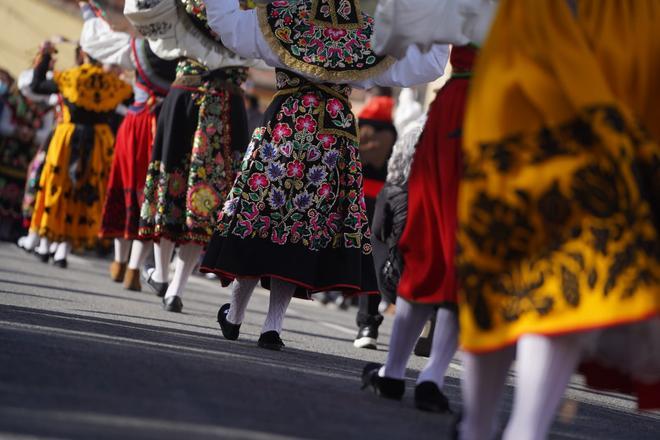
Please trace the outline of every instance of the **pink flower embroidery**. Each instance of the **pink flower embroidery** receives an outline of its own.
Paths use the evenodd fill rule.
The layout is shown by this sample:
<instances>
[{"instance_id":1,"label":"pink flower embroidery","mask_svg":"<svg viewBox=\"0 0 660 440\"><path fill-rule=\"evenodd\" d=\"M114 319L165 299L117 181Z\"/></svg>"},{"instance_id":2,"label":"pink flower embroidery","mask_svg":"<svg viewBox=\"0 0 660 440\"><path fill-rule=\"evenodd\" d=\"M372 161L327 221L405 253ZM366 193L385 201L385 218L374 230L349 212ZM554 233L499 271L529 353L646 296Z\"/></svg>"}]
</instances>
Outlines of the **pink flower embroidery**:
<instances>
[{"instance_id":1,"label":"pink flower embroidery","mask_svg":"<svg viewBox=\"0 0 660 440\"><path fill-rule=\"evenodd\" d=\"M324 36L331 39L335 41L337 41L343 38L347 33L347 31L343 29L332 28L328 28L323 31Z\"/></svg>"},{"instance_id":2,"label":"pink flower embroidery","mask_svg":"<svg viewBox=\"0 0 660 440\"><path fill-rule=\"evenodd\" d=\"M302 103L304 107L318 107L318 106L320 102L318 96L313 93L308 93L302 97Z\"/></svg>"},{"instance_id":3,"label":"pink flower embroidery","mask_svg":"<svg viewBox=\"0 0 660 440\"><path fill-rule=\"evenodd\" d=\"M336 118L340 112L344 111L344 106L341 102L341 101L335 98L332 98L327 101L326 108L326 110L330 115L332 118Z\"/></svg>"},{"instance_id":4,"label":"pink flower embroidery","mask_svg":"<svg viewBox=\"0 0 660 440\"><path fill-rule=\"evenodd\" d=\"M326 183L325 183L321 185L317 191L317 193L320 197L324 198L328 196L331 192L332 189L330 184Z\"/></svg>"},{"instance_id":5,"label":"pink flower embroidery","mask_svg":"<svg viewBox=\"0 0 660 440\"><path fill-rule=\"evenodd\" d=\"M253 192L260 188L264 188L268 186L269 182L265 174L261 173L254 173L248 180L248 184Z\"/></svg>"},{"instance_id":6,"label":"pink flower embroidery","mask_svg":"<svg viewBox=\"0 0 660 440\"><path fill-rule=\"evenodd\" d=\"M295 127L296 131L306 131L310 133L314 133L316 131L316 127L317 123L312 116L308 114L308 115L297 117Z\"/></svg>"},{"instance_id":7,"label":"pink flower embroidery","mask_svg":"<svg viewBox=\"0 0 660 440\"><path fill-rule=\"evenodd\" d=\"M328 134L319 134L316 136L318 141L320 141L324 149L330 149L336 142L336 138L334 135Z\"/></svg>"},{"instance_id":8,"label":"pink flower embroidery","mask_svg":"<svg viewBox=\"0 0 660 440\"><path fill-rule=\"evenodd\" d=\"M287 176L292 177L298 178L302 178L304 171L305 167L303 163L300 161L296 160L287 164Z\"/></svg>"},{"instance_id":9,"label":"pink flower embroidery","mask_svg":"<svg viewBox=\"0 0 660 440\"><path fill-rule=\"evenodd\" d=\"M286 138L292 135L292 131L289 125L285 123L278 123L273 130L272 138L275 143L279 142L282 138Z\"/></svg>"}]
</instances>

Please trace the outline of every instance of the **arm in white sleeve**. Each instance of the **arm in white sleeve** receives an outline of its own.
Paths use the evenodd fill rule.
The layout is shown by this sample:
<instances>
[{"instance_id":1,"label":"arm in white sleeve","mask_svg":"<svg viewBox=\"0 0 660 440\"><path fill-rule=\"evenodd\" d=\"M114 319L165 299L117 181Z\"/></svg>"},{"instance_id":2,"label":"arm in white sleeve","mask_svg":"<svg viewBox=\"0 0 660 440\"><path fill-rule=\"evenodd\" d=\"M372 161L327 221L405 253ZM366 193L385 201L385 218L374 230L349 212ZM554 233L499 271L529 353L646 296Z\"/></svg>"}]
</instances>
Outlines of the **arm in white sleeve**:
<instances>
[{"instance_id":1,"label":"arm in white sleeve","mask_svg":"<svg viewBox=\"0 0 660 440\"><path fill-rule=\"evenodd\" d=\"M240 9L238 0L204 0L209 27L220 36L224 46L241 57L252 59L261 59L274 67L283 67L279 59L272 51L266 42L259 27L256 9L244 10Z\"/></svg>"},{"instance_id":2,"label":"arm in white sleeve","mask_svg":"<svg viewBox=\"0 0 660 440\"><path fill-rule=\"evenodd\" d=\"M371 40L376 53L388 54L397 58L404 56L409 45L418 45L424 53L435 44L465 45L471 42L479 44L484 40L497 6L497 0L380 0L375 15L375 30Z\"/></svg>"},{"instance_id":3,"label":"arm in white sleeve","mask_svg":"<svg viewBox=\"0 0 660 440\"><path fill-rule=\"evenodd\" d=\"M105 20L99 17L95 17L89 19L84 22L80 39L80 43L82 50L101 63L117 65L125 69L135 69L135 64L132 58L131 37L128 33L120 32L113 30Z\"/></svg>"},{"instance_id":4,"label":"arm in white sleeve","mask_svg":"<svg viewBox=\"0 0 660 440\"><path fill-rule=\"evenodd\" d=\"M422 53L420 49L416 46L409 46L404 58L396 62L385 72L375 77L365 81L360 81L352 84L358 87L367 89L376 86L401 87L409 87L434 81L438 78L443 75L448 60L449 52L449 47L446 45L440 45L436 44L426 53Z\"/></svg>"}]
</instances>

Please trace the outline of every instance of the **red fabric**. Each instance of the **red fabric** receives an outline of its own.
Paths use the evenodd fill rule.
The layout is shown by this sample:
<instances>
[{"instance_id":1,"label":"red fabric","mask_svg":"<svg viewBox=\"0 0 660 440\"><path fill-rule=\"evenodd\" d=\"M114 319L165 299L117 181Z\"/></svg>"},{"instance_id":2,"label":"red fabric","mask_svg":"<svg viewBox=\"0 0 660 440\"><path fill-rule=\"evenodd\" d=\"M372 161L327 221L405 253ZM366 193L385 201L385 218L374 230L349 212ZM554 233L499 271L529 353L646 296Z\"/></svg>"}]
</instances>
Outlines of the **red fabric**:
<instances>
[{"instance_id":1,"label":"red fabric","mask_svg":"<svg viewBox=\"0 0 660 440\"><path fill-rule=\"evenodd\" d=\"M104 238L115 238L138 239L138 232L140 207L142 203L147 170L150 160L153 141L153 129L155 116L146 105L129 112L124 119L117 133L114 156L110 174L107 192L107 196L104 206L100 236Z\"/></svg>"},{"instance_id":2,"label":"red fabric","mask_svg":"<svg viewBox=\"0 0 660 440\"><path fill-rule=\"evenodd\" d=\"M384 96L376 96L369 100L358 115L358 119L366 119L390 123L394 122L393 121L394 100L392 97Z\"/></svg>"},{"instance_id":3,"label":"red fabric","mask_svg":"<svg viewBox=\"0 0 660 440\"><path fill-rule=\"evenodd\" d=\"M384 185L383 181L373 179L365 178L364 181L364 194L366 198L376 199L378 195L382 189Z\"/></svg>"},{"instance_id":4,"label":"red fabric","mask_svg":"<svg viewBox=\"0 0 660 440\"><path fill-rule=\"evenodd\" d=\"M622 393L633 395L637 397L638 409L643 410L655 410L660 409L660 382L649 384L639 382L613 368L609 368L594 362L590 362L581 364L579 371L585 376L586 384L592 388Z\"/></svg>"},{"instance_id":5,"label":"red fabric","mask_svg":"<svg viewBox=\"0 0 660 440\"><path fill-rule=\"evenodd\" d=\"M398 295L409 301L431 304L456 303L457 284L454 267L454 258L456 243L457 213L457 197L462 165L461 150L461 131L469 80L464 78L453 78L438 93L429 111L428 119L416 150L408 182L408 212L406 225L399 243L399 248L405 265L398 288ZM470 47L459 47L452 50L451 63L455 70L470 71L476 50Z\"/></svg>"}]
</instances>

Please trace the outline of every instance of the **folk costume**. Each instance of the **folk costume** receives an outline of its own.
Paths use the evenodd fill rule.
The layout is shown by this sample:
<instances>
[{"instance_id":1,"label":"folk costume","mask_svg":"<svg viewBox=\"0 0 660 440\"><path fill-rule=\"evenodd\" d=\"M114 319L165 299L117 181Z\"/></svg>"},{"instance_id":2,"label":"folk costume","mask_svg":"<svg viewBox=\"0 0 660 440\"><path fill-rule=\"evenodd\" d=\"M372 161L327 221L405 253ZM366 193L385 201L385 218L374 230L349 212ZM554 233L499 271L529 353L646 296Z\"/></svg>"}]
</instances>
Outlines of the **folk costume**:
<instances>
[{"instance_id":1,"label":"folk costume","mask_svg":"<svg viewBox=\"0 0 660 440\"><path fill-rule=\"evenodd\" d=\"M640 407L657 407L660 360L658 318L660 312L658 214L660 136L657 125L659 84L654 80L660 72L660 41L654 26L660 11L655 1L596 2L598 1L500 1L498 13L476 65L464 122L464 171L458 205L458 270L461 343L465 349L463 390L464 411L459 430L460 439L487 438L494 434L495 414L511 360L516 356L517 383L513 412L502 438L545 438L566 385L579 362L590 361L586 382L635 393Z\"/></svg>"},{"instance_id":2,"label":"folk costume","mask_svg":"<svg viewBox=\"0 0 660 440\"><path fill-rule=\"evenodd\" d=\"M447 47L438 45L430 55L422 56L414 47L405 62L395 64L393 59L376 56L368 43L374 20L362 12L358 1L329 1L290 0L274 2L251 11L239 11L237 1L206 0L210 27L220 35L225 45L240 55L261 59L276 69L278 93L266 112L264 126L256 130L244 158L240 172L226 202L202 265L204 271L217 273L226 282L237 278L231 303L222 307L219 317L225 336L235 340L250 296L258 279L271 282L271 308L259 342L262 347L279 349L283 346L280 337L283 313L295 291L302 297L316 291L341 290L347 293L376 292L371 251L370 234L364 198L362 167L359 156L356 120L350 109L349 96L352 86L368 88L376 85L399 86L424 82L441 75L446 61Z\"/></svg>"},{"instance_id":3,"label":"folk costume","mask_svg":"<svg viewBox=\"0 0 660 440\"><path fill-rule=\"evenodd\" d=\"M34 70L32 91L43 94L60 93L64 103L62 119L56 127L51 140L41 176L30 229L51 242L60 243L55 259L60 267L66 267L66 258L71 247L89 247L96 244L101 223L103 202L106 196L106 189L114 148L114 137L107 121L110 114L122 102L131 96L132 88L113 73L106 72L101 65L86 63L62 72L55 72L53 80L46 80L46 74L51 58L50 53L43 53L41 62Z\"/></svg>"},{"instance_id":4,"label":"folk costume","mask_svg":"<svg viewBox=\"0 0 660 440\"><path fill-rule=\"evenodd\" d=\"M144 199L140 212L139 235L142 240L153 240L156 268L150 275L148 283L163 298L165 310L179 312L183 306L181 299L187 281L212 234L218 216L235 176L240 159L248 144L247 119L240 85L245 81L247 74L246 68L251 62L235 55L224 47L207 25L204 4L197 0L169 0L154 4L132 1L126 3L125 13L143 35L150 40L150 46L160 56L166 58L188 57L178 64L175 80L163 103L158 119L152 155L147 171ZM169 265L175 245L179 245L172 282L169 284Z\"/></svg>"},{"instance_id":5,"label":"folk costume","mask_svg":"<svg viewBox=\"0 0 660 440\"><path fill-rule=\"evenodd\" d=\"M40 128L41 116L39 110L35 104L26 99L15 85L14 81L7 72L2 71L0 79L0 240L15 241L24 233L22 210L22 200L29 163L37 148L35 133Z\"/></svg>"},{"instance_id":6,"label":"folk costume","mask_svg":"<svg viewBox=\"0 0 660 440\"><path fill-rule=\"evenodd\" d=\"M95 59L106 64L112 64L135 72L135 81L133 85L134 100L122 122L117 133L114 158L110 172L107 194L104 205L100 237L114 239L115 256L110 268L111 278L118 283L123 281L126 289L141 291L139 271L148 250L147 243L138 240L139 217L141 204L144 198L144 187L154 139L156 120L161 103L175 77L176 61L162 59L151 50L149 42L142 38L135 38L126 33L114 31L103 18L95 16L87 12L80 43L83 50Z\"/></svg>"}]
</instances>

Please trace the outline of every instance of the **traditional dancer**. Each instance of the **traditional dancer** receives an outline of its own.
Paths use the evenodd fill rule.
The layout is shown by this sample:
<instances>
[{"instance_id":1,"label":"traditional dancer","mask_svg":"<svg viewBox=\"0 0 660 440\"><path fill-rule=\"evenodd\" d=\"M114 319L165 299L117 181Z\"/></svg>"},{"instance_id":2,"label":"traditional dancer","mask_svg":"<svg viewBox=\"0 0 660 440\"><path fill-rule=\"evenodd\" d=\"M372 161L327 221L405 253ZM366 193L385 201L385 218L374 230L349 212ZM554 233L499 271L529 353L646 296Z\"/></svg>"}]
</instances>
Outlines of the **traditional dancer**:
<instances>
[{"instance_id":1,"label":"traditional dancer","mask_svg":"<svg viewBox=\"0 0 660 440\"><path fill-rule=\"evenodd\" d=\"M248 144L247 119L240 86L247 76L246 66L252 63L235 55L223 47L207 26L203 2L196 0L170 0L152 6L143 2L127 2L125 10L127 16L146 37L157 41L151 46L159 56L168 57L186 55L190 59L179 64L176 79L163 103L158 119L152 156L147 173L144 202L141 209L139 234L142 239L154 240L155 268L150 274L147 282L163 300L164 310L179 313L183 308L182 298L187 282L211 236L219 212L234 179L240 159ZM169 282L169 266L175 245L179 245L173 278ZM171 22L173 26L155 26L152 20Z\"/></svg>"},{"instance_id":2,"label":"traditional dancer","mask_svg":"<svg viewBox=\"0 0 660 440\"><path fill-rule=\"evenodd\" d=\"M40 116L36 106L24 97L16 86L14 78L5 69L0 69L0 240L15 241L24 233L22 217L22 199L28 165L37 148L35 134L40 124Z\"/></svg>"},{"instance_id":3,"label":"traditional dancer","mask_svg":"<svg viewBox=\"0 0 660 440\"><path fill-rule=\"evenodd\" d=\"M363 371L363 382L384 397L401 399L405 389L405 368L422 329L432 315L435 323L429 360L417 379L415 402L417 407L424 410L439 412L449 411L449 402L441 390L444 383L444 375L458 346L457 291L454 263L456 240L457 198L461 167L461 131L470 72L476 50L471 47L453 47L451 53L452 77L438 93L429 111L427 121L415 152L407 185L407 220L398 244L403 269L397 290L399 296L386 365L368 364Z\"/></svg>"},{"instance_id":4,"label":"traditional dancer","mask_svg":"<svg viewBox=\"0 0 660 440\"><path fill-rule=\"evenodd\" d=\"M56 72L52 81L45 78L55 49L49 41L43 44L41 61L34 70L32 89L35 93L49 94L60 93L64 102L63 117L52 136L40 182L30 229L44 238L37 251L44 261L48 261L48 244L45 240L59 242L53 261L59 267L66 267L68 254L72 246L92 246L96 244L101 220L102 204L106 194L107 180L112 158L114 139L110 128L106 122L110 113L123 101L131 96L131 88L114 74L106 72L102 67L87 56L84 64L62 72Z\"/></svg>"},{"instance_id":5,"label":"traditional dancer","mask_svg":"<svg viewBox=\"0 0 660 440\"><path fill-rule=\"evenodd\" d=\"M660 17L660 9L655 1L597 2L515 1L503 0L476 67L464 123L464 171L458 207L460 253L458 259L461 341L465 349L463 390L464 412L459 428L460 439L480 439L494 436L496 413L510 364L515 354L517 376L513 412L504 432L503 439L545 439L562 395L580 360L588 360L610 379L624 379L622 388L637 395L639 407L658 407L660 362L660 285L659 215L660 175L659 84L652 79L660 75L660 42L654 25ZM586 382L594 383L590 373Z\"/></svg>"},{"instance_id":6,"label":"traditional dancer","mask_svg":"<svg viewBox=\"0 0 660 440\"><path fill-rule=\"evenodd\" d=\"M359 1L319 1L303 0L277 1L250 11L240 11L236 1L206 0L210 27L220 35L224 44L240 55L261 59L276 68L278 93L266 112L265 125L255 131L239 175L221 214L217 229L203 262L203 270L216 273L226 281L234 279L231 304L226 304L219 310L219 321L226 339L236 339L251 295L260 277L270 282L270 306L258 343L263 348L279 350L284 346L280 336L284 314L294 293L306 297L310 292L340 290L350 293L377 292L371 254L370 234L364 199L356 120L350 109L348 97L352 86L370 88L376 85L407 85L425 82L435 78L445 69L447 46L437 46L431 54L422 57L414 47L405 62L394 64L394 60L374 55L369 43L373 23L372 18L362 12Z\"/></svg>"},{"instance_id":7,"label":"traditional dancer","mask_svg":"<svg viewBox=\"0 0 660 440\"><path fill-rule=\"evenodd\" d=\"M177 61L161 59L151 50L149 42L142 38L135 38L126 33L114 31L106 21L87 4L82 3L85 21L80 42L82 49L98 61L135 71L134 100L118 131L115 144L115 150L104 207L100 233L101 237L114 239L114 260L109 268L112 281L123 282L126 289L141 291L140 270L152 243L139 240L138 234L140 207L144 198L144 188L153 142L157 115L162 101L175 77Z\"/></svg>"}]
</instances>

